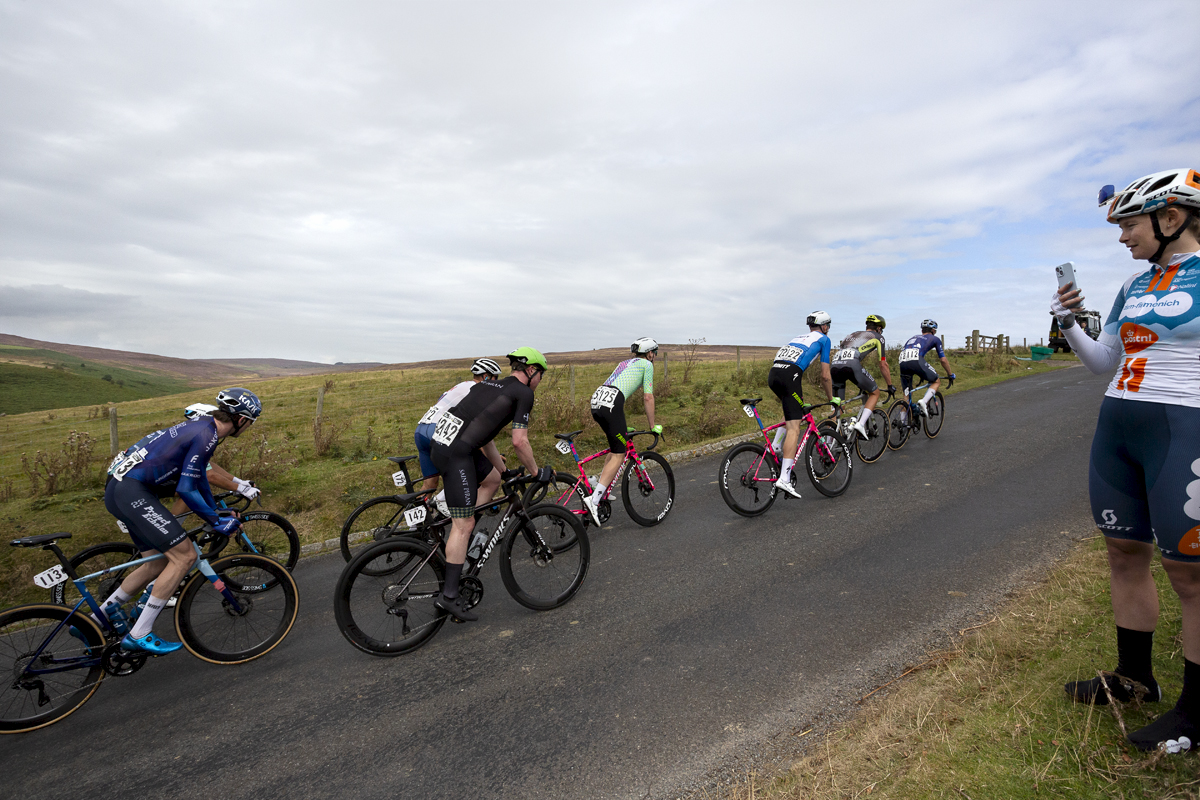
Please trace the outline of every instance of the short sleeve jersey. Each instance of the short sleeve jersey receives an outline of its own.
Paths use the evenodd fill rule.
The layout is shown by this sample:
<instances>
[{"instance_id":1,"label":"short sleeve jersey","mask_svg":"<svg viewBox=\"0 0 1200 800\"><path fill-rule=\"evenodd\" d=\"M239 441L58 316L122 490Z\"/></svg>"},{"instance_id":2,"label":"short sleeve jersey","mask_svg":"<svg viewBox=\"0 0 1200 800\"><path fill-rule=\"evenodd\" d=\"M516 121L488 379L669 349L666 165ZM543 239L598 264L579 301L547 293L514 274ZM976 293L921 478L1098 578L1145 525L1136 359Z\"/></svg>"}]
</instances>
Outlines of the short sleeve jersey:
<instances>
[{"instance_id":1,"label":"short sleeve jersey","mask_svg":"<svg viewBox=\"0 0 1200 800\"><path fill-rule=\"evenodd\" d=\"M635 357L620 363L603 385L617 387L627 399L641 387L645 395L653 395L653 363L647 359L639 357Z\"/></svg>"},{"instance_id":2,"label":"short sleeve jersey","mask_svg":"<svg viewBox=\"0 0 1200 800\"><path fill-rule=\"evenodd\" d=\"M807 333L793 338L788 344L778 350L774 360L775 366L790 365L796 365L802 372L811 363L819 357L821 363L829 364L831 359L831 341L828 336L817 330L812 330Z\"/></svg>"},{"instance_id":3,"label":"short sleeve jersey","mask_svg":"<svg viewBox=\"0 0 1200 800\"><path fill-rule=\"evenodd\" d=\"M929 350L935 349L939 358L945 358L944 348L940 338L934 333L916 335L907 340L901 350L899 362L922 361Z\"/></svg>"},{"instance_id":4,"label":"short sleeve jersey","mask_svg":"<svg viewBox=\"0 0 1200 800\"><path fill-rule=\"evenodd\" d=\"M513 428L528 428L535 393L514 375L499 381L488 379L475 384L461 401L446 413L462 420L462 426L453 443L455 447L466 446L476 450L494 439L505 426L511 423Z\"/></svg>"},{"instance_id":5,"label":"short sleeve jersey","mask_svg":"<svg viewBox=\"0 0 1200 800\"><path fill-rule=\"evenodd\" d=\"M1157 265L1130 277L1119 290L1098 341L1123 351L1123 361L1105 393L1111 397L1200 408L1200 253L1174 256L1165 270Z\"/></svg>"},{"instance_id":6,"label":"short sleeve jersey","mask_svg":"<svg viewBox=\"0 0 1200 800\"><path fill-rule=\"evenodd\" d=\"M884 339L878 332L865 330L850 334L841 342L837 351L832 358L833 362L847 364L853 361L865 361L873 352L877 353L882 361L885 357L886 347Z\"/></svg>"},{"instance_id":7,"label":"short sleeve jersey","mask_svg":"<svg viewBox=\"0 0 1200 800\"><path fill-rule=\"evenodd\" d=\"M166 489L178 486L184 490L192 488L192 484L203 479L209 460L219 441L214 420L210 416L180 423L167 429L151 433L123 452L110 468L110 472L132 459L134 463L121 471L121 476L131 478L145 485Z\"/></svg>"},{"instance_id":8,"label":"short sleeve jersey","mask_svg":"<svg viewBox=\"0 0 1200 800\"><path fill-rule=\"evenodd\" d=\"M436 424L447 411L459 403L475 385L475 381L469 380L457 384L442 395L437 403L429 408L425 415L419 420L418 425L427 423Z\"/></svg>"}]
</instances>

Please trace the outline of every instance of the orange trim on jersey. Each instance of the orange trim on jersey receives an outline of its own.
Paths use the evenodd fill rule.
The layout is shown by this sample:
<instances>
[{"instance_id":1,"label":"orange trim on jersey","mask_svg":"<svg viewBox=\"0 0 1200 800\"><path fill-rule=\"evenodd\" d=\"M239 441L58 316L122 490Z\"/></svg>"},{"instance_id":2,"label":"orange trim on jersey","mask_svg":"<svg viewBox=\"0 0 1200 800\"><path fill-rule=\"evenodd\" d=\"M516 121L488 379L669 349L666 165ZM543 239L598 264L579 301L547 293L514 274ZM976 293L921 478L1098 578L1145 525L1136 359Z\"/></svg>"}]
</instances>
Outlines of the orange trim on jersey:
<instances>
[{"instance_id":1,"label":"orange trim on jersey","mask_svg":"<svg viewBox=\"0 0 1200 800\"><path fill-rule=\"evenodd\" d=\"M1133 359L1127 363L1128 373L1128 379L1125 388L1131 392L1137 392L1145 378L1145 373L1148 359L1144 357Z\"/></svg>"},{"instance_id":2,"label":"orange trim on jersey","mask_svg":"<svg viewBox=\"0 0 1200 800\"><path fill-rule=\"evenodd\" d=\"M1146 291L1164 291L1168 290L1179 269L1180 264L1176 264L1152 279Z\"/></svg>"}]
</instances>

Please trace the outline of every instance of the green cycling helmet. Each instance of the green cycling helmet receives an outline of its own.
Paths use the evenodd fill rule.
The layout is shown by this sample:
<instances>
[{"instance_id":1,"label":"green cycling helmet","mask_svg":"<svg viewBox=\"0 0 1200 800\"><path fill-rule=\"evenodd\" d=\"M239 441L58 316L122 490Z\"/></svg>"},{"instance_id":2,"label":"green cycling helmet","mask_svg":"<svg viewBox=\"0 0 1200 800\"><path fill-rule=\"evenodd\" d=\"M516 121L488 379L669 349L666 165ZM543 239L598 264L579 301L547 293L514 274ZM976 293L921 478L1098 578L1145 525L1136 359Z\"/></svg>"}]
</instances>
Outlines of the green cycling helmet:
<instances>
[{"instance_id":1,"label":"green cycling helmet","mask_svg":"<svg viewBox=\"0 0 1200 800\"><path fill-rule=\"evenodd\" d=\"M881 330L885 329L886 324L885 320L881 315L871 314L866 317L866 324L875 324Z\"/></svg>"},{"instance_id":2,"label":"green cycling helmet","mask_svg":"<svg viewBox=\"0 0 1200 800\"><path fill-rule=\"evenodd\" d=\"M529 366L536 366L544 372L548 369L548 364L543 354L535 349L530 347L520 347L506 355L511 365L524 367Z\"/></svg>"}]
</instances>

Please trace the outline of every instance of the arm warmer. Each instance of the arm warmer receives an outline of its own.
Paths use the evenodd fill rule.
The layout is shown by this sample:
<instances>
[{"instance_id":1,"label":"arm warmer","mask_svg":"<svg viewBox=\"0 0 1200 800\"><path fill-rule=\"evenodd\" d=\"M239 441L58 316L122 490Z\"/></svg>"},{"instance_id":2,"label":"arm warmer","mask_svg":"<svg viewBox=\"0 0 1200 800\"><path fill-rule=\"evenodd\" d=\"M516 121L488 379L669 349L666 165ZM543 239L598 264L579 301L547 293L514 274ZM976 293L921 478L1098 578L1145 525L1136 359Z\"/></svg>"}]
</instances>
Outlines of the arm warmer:
<instances>
[{"instance_id":1,"label":"arm warmer","mask_svg":"<svg viewBox=\"0 0 1200 800\"><path fill-rule=\"evenodd\" d=\"M1082 363L1095 375L1114 370L1121 361L1124 350L1102 340L1112 338L1102 334L1101 340L1094 340L1081 330L1079 324L1060 330Z\"/></svg>"}]
</instances>

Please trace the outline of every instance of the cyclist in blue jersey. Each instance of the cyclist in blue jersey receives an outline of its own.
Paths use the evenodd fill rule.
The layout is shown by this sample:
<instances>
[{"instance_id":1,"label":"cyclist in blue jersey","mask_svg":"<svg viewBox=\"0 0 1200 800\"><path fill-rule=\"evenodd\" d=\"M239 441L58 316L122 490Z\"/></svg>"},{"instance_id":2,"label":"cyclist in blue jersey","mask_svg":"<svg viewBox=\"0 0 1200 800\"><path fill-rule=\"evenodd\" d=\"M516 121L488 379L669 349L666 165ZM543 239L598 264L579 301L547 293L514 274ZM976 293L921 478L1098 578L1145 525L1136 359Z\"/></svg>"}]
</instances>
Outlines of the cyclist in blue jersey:
<instances>
[{"instance_id":1,"label":"cyclist in blue jersey","mask_svg":"<svg viewBox=\"0 0 1200 800\"><path fill-rule=\"evenodd\" d=\"M791 472L798 449L802 420L806 412L803 400L802 373L813 361L819 361L821 368L820 380L825 391L836 407L842 401L834 395L830 371L831 353L831 342L827 334L832 322L830 315L823 311L814 311L805 320L811 331L794 338L777 352L773 365L768 374L768 387L781 399L787 431L783 445L781 470L776 483L777 488L797 498L801 496L791 483Z\"/></svg>"},{"instance_id":2,"label":"cyclist in blue jersey","mask_svg":"<svg viewBox=\"0 0 1200 800\"><path fill-rule=\"evenodd\" d=\"M1083 296L1071 283L1054 292L1050 307L1074 352L1094 374L1116 369L1102 404L1090 455L1089 492L1093 516L1106 541L1117 644L1117 667L1106 677L1114 699L1158 701L1163 696L1151 669L1153 637L1159 615L1159 600L1151 569L1155 544L1160 549L1163 567L1181 604L1184 669L1183 689L1175 707L1127 738L1140 749L1186 750L1184 739L1200 745L1200 252L1200 172L1177 168L1139 178L1119 193L1110 185L1101 190L1100 204L1110 201L1107 220L1120 226L1120 240L1134 259L1151 262L1122 285L1098 339L1094 341L1077 327L1074 312L1083 309ZM1102 704L1109 702L1098 678L1065 684L1067 695L1079 702Z\"/></svg>"},{"instance_id":3,"label":"cyclist in blue jersey","mask_svg":"<svg viewBox=\"0 0 1200 800\"><path fill-rule=\"evenodd\" d=\"M414 441L417 449L420 468L425 479L421 487L421 491L431 491L437 488L439 480L439 474L431 456L432 439L437 423L445 413L465 397L472 387L487 378L498 379L501 374L500 366L491 358L479 358L474 361L471 367L472 379L458 383L442 395L435 405L431 407L419 421L414 433ZM444 492L438 495L439 501L444 499ZM501 462L498 468L502 472L504 468Z\"/></svg>"},{"instance_id":4,"label":"cyclist in blue jersey","mask_svg":"<svg viewBox=\"0 0 1200 800\"><path fill-rule=\"evenodd\" d=\"M219 517L204 471L217 444L228 435L236 436L258 418L262 405L255 394L238 386L219 392L217 411L148 435L116 457L110 466L105 492L105 508L124 525L143 556L163 553L167 558L148 562L134 569L101 606L108 617L124 618L121 606L140 592L152 579L155 585L144 609L120 644L126 650L161 656L181 648L181 643L166 641L152 634L153 623L195 561L195 549L178 520L163 505L160 499L177 493L196 514L221 534L232 534L240 525L236 516Z\"/></svg>"},{"instance_id":5,"label":"cyclist in blue jersey","mask_svg":"<svg viewBox=\"0 0 1200 800\"><path fill-rule=\"evenodd\" d=\"M655 424L655 407L653 391L653 366L658 350L658 343L652 338L640 338L630 345L634 357L621 362L605 382L593 393L590 404L593 418L605 433L610 452L606 457L598 482L591 496L582 500L596 525L600 526L599 503L625 457L627 446L626 434L628 430L624 409L625 401L637 391L642 389L648 425L655 433L662 433L662 426Z\"/></svg>"},{"instance_id":6,"label":"cyclist in blue jersey","mask_svg":"<svg viewBox=\"0 0 1200 800\"><path fill-rule=\"evenodd\" d=\"M248 500L253 500L260 496L261 492L252 481L247 481L237 477L222 468L214 462L210 461L206 469L206 478L210 486L228 491L236 491ZM195 403L185 408L184 413L185 418L191 420L204 416L209 416L213 412L219 410L217 406L201 403ZM178 516L187 512L188 506L182 498L177 497L170 510L173 515Z\"/></svg>"},{"instance_id":7,"label":"cyclist in blue jersey","mask_svg":"<svg viewBox=\"0 0 1200 800\"><path fill-rule=\"evenodd\" d=\"M940 378L934 369L925 359L926 354L931 348L935 350L948 377L953 381L955 376L946 357L942 341L936 334L938 323L931 319L925 319L921 324L921 333L907 340L901 350L899 360L902 388L907 391L911 390L913 383L913 374L919 374L928 381L927 391L917 403L923 416L928 416L927 404L940 386Z\"/></svg>"}]
</instances>

